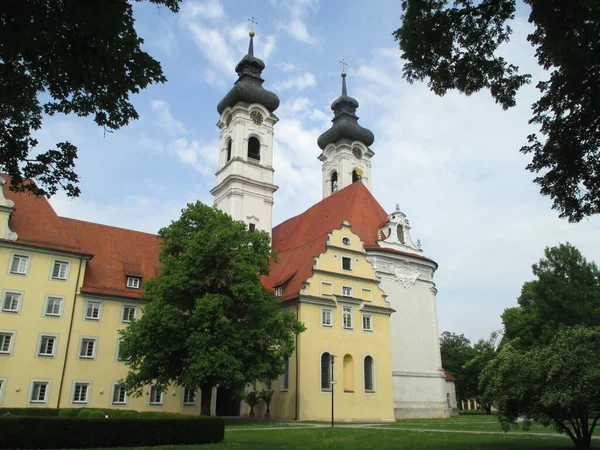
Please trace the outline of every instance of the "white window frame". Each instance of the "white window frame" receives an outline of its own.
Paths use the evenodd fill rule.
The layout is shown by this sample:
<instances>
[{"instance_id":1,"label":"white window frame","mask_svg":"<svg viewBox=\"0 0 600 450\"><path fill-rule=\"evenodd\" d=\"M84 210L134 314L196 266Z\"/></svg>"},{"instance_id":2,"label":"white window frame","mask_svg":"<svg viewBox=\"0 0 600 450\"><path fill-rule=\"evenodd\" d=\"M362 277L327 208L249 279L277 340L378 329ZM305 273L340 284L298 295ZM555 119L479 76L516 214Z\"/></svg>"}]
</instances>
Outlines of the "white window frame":
<instances>
[{"instance_id":1,"label":"white window frame","mask_svg":"<svg viewBox=\"0 0 600 450\"><path fill-rule=\"evenodd\" d=\"M92 391L92 382L87 380L74 380L72 383L71 395L70 400L70 404L74 406L81 405L88 405L90 402L90 398ZM86 395L84 401L79 400L75 400L76 389L78 385L86 385Z\"/></svg>"},{"instance_id":2,"label":"white window frame","mask_svg":"<svg viewBox=\"0 0 600 450\"><path fill-rule=\"evenodd\" d=\"M55 295L47 294L45 298L43 309L43 316L51 318L60 318L62 317L65 300L64 296ZM60 301L59 306L59 310L58 314L52 314L48 313L48 308L50 303L50 299L54 299L54 300L58 299Z\"/></svg>"},{"instance_id":3,"label":"white window frame","mask_svg":"<svg viewBox=\"0 0 600 450\"><path fill-rule=\"evenodd\" d=\"M345 272L349 272L353 271L353 257L343 256L340 258L340 266L341 270ZM350 261L350 269L344 269L344 261L345 259L349 259Z\"/></svg>"},{"instance_id":4,"label":"white window frame","mask_svg":"<svg viewBox=\"0 0 600 450\"><path fill-rule=\"evenodd\" d=\"M129 397L128 393L125 391L124 387L121 383L117 382L113 382L112 384L110 402L110 406L127 406ZM121 401L115 401L115 394L117 389L123 389L124 395L124 399L121 403Z\"/></svg>"},{"instance_id":5,"label":"white window frame","mask_svg":"<svg viewBox=\"0 0 600 450\"><path fill-rule=\"evenodd\" d=\"M346 330L354 330L354 308L351 306L342 306L342 328ZM345 315L349 310L350 326L346 326L344 319Z\"/></svg>"},{"instance_id":6,"label":"white window frame","mask_svg":"<svg viewBox=\"0 0 600 450\"><path fill-rule=\"evenodd\" d=\"M82 360L95 360L97 355L98 347L98 341L99 341L97 336L80 336L77 357L77 359ZM84 345L84 341L94 341L93 348L93 356L82 356L83 347Z\"/></svg>"},{"instance_id":7,"label":"white window frame","mask_svg":"<svg viewBox=\"0 0 600 450\"><path fill-rule=\"evenodd\" d=\"M373 332L374 330L374 318L373 314L369 314L363 313L361 323L362 321L362 330L366 332ZM365 318L368 318L369 320L370 327L368 328L365 327Z\"/></svg>"},{"instance_id":8,"label":"white window frame","mask_svg":"<svg viewBox=\"0 0 600 450\"><path fill-rule=\"evenodd\" d=\"M24 297L24 292L22 291L10 289L3 289L0 308L0 312L8 314L20 314L23 301ZM17 306L16 310L11 310L5 309L5 305L6 299L9 294L15 294L19 296L19 298L17 302Z\"/></svg>"},{"instance_id":9,"label":"white window frame","mask_svg":"<svg viewBox=\"0 0 600 450\"><path fill-rule=\"evenodd\" d=\"M6 330L2 329L1 331L0 329L0 335L8 335L12 336L10 338L8 351L2 351L2 349L0 346L0 356L11 356L13 352L14 347L16 338L16 331L14 330Z\"/></svg>"},{"instance_id":10,"label":"white window frame","mask_svg":"<svg viewBox=\"0 0 600 450\"><path fill-rule=\"evenodd\" d=\"M283 294L283 287L281 286L279 286L275 288L275 296L277 297L281 297Z\"/></svg>"},{"instance_id":11,"label":"white window frame","mask_svg":"<svg viewBox=\"0 0 600 450\"><path fill-rule=\"evenodd\" d=\"M140 289L141 285L141 278L139 277L131 276L127 276L126 283L126 287L132 289Z\"/></svg>"},{"instance_id":12,"label":"white window frame","mask_svg":"<svg viewBox=\"0 0 600 450\"><path fill-rule=\"evenodd\" d=\"M138 305L125 303L122 307L121 310L121 323L127 323L127 324L132 322L132 319L125 319L125 313L126 309L132 309L134 310L133 319L136 319L138 315Z\"/></svg>"},{"instance_id":13,"label":"white window frame","mask_svg":"<svg viewBox=\"0 0 600 450\"><path fill-rule=\"evenodd\" d=\"M50 272L50 277L49 275L50 280L59 281L68 281L70 272L71 261L64 259L53 259ZM57 264L64 265L66 266L65 270L64 277L56 276L54 274L55 268ZM60 269L59 274L60 276Z\"/></svg>"},{"instance_id":14,"label":"white window frame","mask_svg":"<svg viewBox=\"0 0 600 450\"><path fill-rule=\"evenodd\" d=\"M59 340L59 334L47 333L41 332L43 333L39 333L38 338L36 350L36 357L41 358L55 358L57 353L57 349ZM41 353L41 349L42 343L45 338L53 339L52 349L52 353L48 354L49 353Z\"/></svg>"},{"instance_id":15,"label":"white window frame","mask_svg":"<svg viewBox=\"0 0 600 450\"><path fill-rule=\"evenodd\" d=\"M321 286L320 284L321 291L321 295L333 295L334 291L333 290L333 283L326 281L321 281ZM328 288L326 292L325 287L327 287Z\"/></svg>"},{"instance_id":16,"label":"white window frame","mask_svg":"<svg viewBox=\"0 0 600 450\"><path fill-rule=\"evenodd\" d=\"M185 406L193 406L197 405L198 392L197 390L185 387L182 387L182 405ZM194 396L193 401L189 401L187 395L188 392L193 392Z\"/></svg>"},{"instance_id":17,"label":"white window frame","mask_svg":"<svg viewBox=\"0 0 600 450\"><path fill-rule=\"evenodd\" d=\"M27 276L30 267L31 259L31 255L29 254L18 252L13 252L10 259L7 273L10 275ZM13 271L12 269L14 261L16 257L26 259L25 268L24 272Z\"/></svg>"},{"instance_id":18,"label":"white window frame","mask_svg":"<svg viewBox=\"0 0 600 450\"><path fill-rule=\"evenodd\" d=\"M6 392L7 379L6 377L2 377L4 378L0 378L0 406L3 405L4 396L5 390Z\"/></svg>"},{"instance_id":19,"label":"white window frame","mask_svg":"<svg viewBox=\"0 0 600 450\"><path fill-rule=\"evenodd\" d=\"M377 392L377 379L376 360L372 354L366 354L363 359L362 370L362 375L363 381L362 385L364 394L367 395L375 395ZM364 375L365 371L364 370L365 361L367 357L371 357L372 361L372 374L371 372L372 380L372 390L366 390L365 387L366 381Z\"/></svg>"},{"instance_id":20,"label":"white window frame","mask_svg":"<svg viewBox=\"0 0 600 450\"><path fill-rule=\"evenodd\" d=\"M83 317L84 321L100 322L102 318L103 306L103 302L99 300L96 300L86 299L84 306ZM88 317L88 313L89 305L92 304L97 304L98 306L98 318Z\"/></svg>"},{"instance_id":21,"label":"white window frame","mask_svg":"<svg viewBox=\"0 0 600 450\"><path fill-rule=\"evenodd\" d=\"M368 288L361 288L361 298L362 300L372 302L373 298L373 294L372 289Z\"/></svg>"},{"instance_id":22,"label":"white window frame","mask_svg":"<svg viewBox=\"0 0 600 450\"><path fill-rule=\"evenodd\" d=\"M320 318L321 326L325 328L333 328L334 326L334 317L333 310L329 308L321 308L320 314ZM329 318L329 324L325 323L324 318L324 313L328 312Z\"/></svg>"},{"instance_id":23,"label":"white window frame","mask_svg":"<svg viewBox=\"0 0 600 450\"><path fill-rule=\"evenodd\" d=\"M354 290L353 292L353 287L348 285L342 285L341 288L341 294L344 298L345 297L353 298ZM347 290L349 295L348 296L345 292L345 290Z\"/></svg>"},{"instance_id":24,"label":"white window frame","mask_svg":"<svg viewBox=\"0 0 600 450\"><path fill-rule=\"evenodd\" d=\"M121 343L123 340L123 338L118 338L117 341L116 345L115 362L124 362L127 360L123 359L120 359L120 347Z\"/></svg>"},{"instance_id":25,"label":"white window frame","mask_svg":"<svg viewBox=\"0 0 600 450\"><path fill-rule=\"evenodd\" d=\"M27 400L27 406L43 406L48 405L50 396L51 388L52 383L50 379L31 379L29 389ZM45 384L46 386L44 398L42 401L38 400L33 400L32 397L34 393L35 385L37 384Z\"/></svg>"},{"instance_id":26,"label":"white window frame","mask_svg":"<svg viewBox=\"0 0 600 450\"><path fill-rule=\"evenodd\" d=\"M158 386L154 385L150 385L148 391L148 406L163 406L164 402L164 391L158 391ZM153 397L153 393L155 392L159 392L160 394L160 398L157 402Z\"/></svg>"}]
</instances>

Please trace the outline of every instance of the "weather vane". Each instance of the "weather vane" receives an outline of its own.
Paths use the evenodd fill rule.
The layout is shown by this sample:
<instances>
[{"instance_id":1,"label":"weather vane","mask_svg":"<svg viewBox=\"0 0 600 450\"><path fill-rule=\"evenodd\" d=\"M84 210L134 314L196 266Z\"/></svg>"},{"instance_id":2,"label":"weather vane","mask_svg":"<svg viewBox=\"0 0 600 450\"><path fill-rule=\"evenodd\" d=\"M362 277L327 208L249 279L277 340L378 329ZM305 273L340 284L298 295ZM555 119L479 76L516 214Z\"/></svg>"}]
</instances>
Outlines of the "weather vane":
<instances>
[{"instance_id":1,"label":"weather vane","mask_svg":"<svg viewBox=\"0 0 600 450\"><path fill-rule=\"evenodd\" d=\"M246 19L252 24L251 27L251 32L254 32L254 25L258 24L257 23L254 19L254 16L250 17L252 18Z\"/></svg>"},{"instance_id":2,"label":"weather vane","mask_svg":"<svg viewBox=\"0 0 600 450\"><path fill-rule=\"evenodd\" d=\"M345 70L348 65L343 58L341 61L339 61L342 66L342 72L346 73L345 72Z\"/></svg>"}]
</instances>

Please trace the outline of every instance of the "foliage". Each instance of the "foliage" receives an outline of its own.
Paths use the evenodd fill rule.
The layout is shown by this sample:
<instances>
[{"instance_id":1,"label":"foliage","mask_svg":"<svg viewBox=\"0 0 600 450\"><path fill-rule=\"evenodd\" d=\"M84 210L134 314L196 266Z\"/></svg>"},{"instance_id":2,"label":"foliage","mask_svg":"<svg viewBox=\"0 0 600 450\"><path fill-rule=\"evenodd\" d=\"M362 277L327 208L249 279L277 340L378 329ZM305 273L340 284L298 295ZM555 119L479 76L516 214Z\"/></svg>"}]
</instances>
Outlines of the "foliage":
<instances>
[{"instance_id":1,"label":"foliage","mask_svg":"<svg viewBox=\"0 0 600 450\"><path fill-rule=\"evenodd\" d=\"M38 142L31 134L41 128L43 115L66 114L73 113L79 116L93 116L96 123L107 131L115 130L138 118L138 114L128 98L153 83L166 81L159 63L140 48L144 41L138 36L134 27L133 0L116 0L109 2L96 2L40 0L3 1L0 7L0 124L0 172L7 172L12 178L11 190L26 191L50 197L61 185L70 197L79 195L78 177L73 168L78 149L68 141L57 143L55 149L41 150L37 148ZM150 0L177 13L180 0ZM34 179L37 183L22 183L27 178Z\"/></svg>"},{"instance_id":2,"label":"foliage","mask_svg":"<svg viewBox=\"0 0 600 450\"><path fill-rule=\"evenodd\" d=\"M464 334L459 335L446 331L440 336L440 346L442 365L456 380L455 384L457 399L458 402L468 399L467 386L469 384L465 377L463 366L477 355L472 347L470 340L464 336Z\"/></svg>"},{"instance_id":3,"label":"foliage","mask_svg":"<svg viewBox=\"0 0 600 450\"><path fill-rule=\"evenodd\" d=\"M264 390L260 392L259 397L265 402L266 406L266 414L270 414L270 406L274 392L273 390L268 391Z\"/></svg>"},{"instance_id":4,"label":"foliage","mask_svg":"<svg viewBox=\"0 0 600 450\"><path fill-rule=\"evenodd\" d=\"M93 410L85 408L78 411L77 418L81 418L79 419L85 418L89 418Z\"/></svg>"},{"instance_id":5,"label":"foliage","mask_svg":"<svg viewBox=\"0 0 600 450\"><path fill-rule=\"evenodd\" d=\"M292 313L283 311L274 294L261 284L261 277L267 274L273 255L268 234L264 232L249 232L244 223L234 221L225 213L197 202L184 208L181 218L158 232L163 241L160 256L162 266L160 275L146 282L144 298L149 301L141 318L121 332L124 338L121 348L130 370L125 381L127 389L140 396L143 386L153 383L165 388L170 383L201 390L201 414L210 415L211 388L217 385L239 392L248 384L257 379L273 379L278 377L284 370L283 356L293 353L296 335L305 329Z\"/></svg>"},{"instance_id":6,"label":"foliage","mask_svg":"<svg viewBox=\"0 0 600 450\"><path fill-rule=\"evenodd\" d=\"M545 249L545 257L531 267L537 279L524 284L518 301L519 307L506 309L502 316L505 329L503 342L513 341L513 347L524 349L549 343L558 329L564 326L584 325L589 326L600 326L600 271L595 263L587 261L577 248L568 243Z\"/></svg>"},{"instance_id":7,"label":"foliage","mask_svg":"<svg viewBox=\"0 0 600 450\"><path fill-rule=\"evenodd\" d=\"M524 351L514 347L511 343L504 345L497 357L484 370L482 377L482 385L498 410L498 417L504 429L508 429L521 416L525 416L527 425L531 419L548 426L552 425L558 432L566 434L571 438L577 449L589 449L593 432L600 417L600 327L589 328L582 326L560 328L549 344Z\"/></svg>"},{"instance_id":8,"label":"foliage","mask_svg":"<svg viewBox=\"0 0 600 450\"><path fill-rule=\"evenodd\" d=\"M186 420L176 419L125 419L117 420L95 419L86 419L83 426L81 419L73 418L16 417L0 418L0 448L18 448L23 449L46 448L84 448L183 445L198 444L223 441L224 433L224 422L217 418L207 418L191 417Z\"/></svg>"},{"instance_id":9,"label":"foliage","mask_svg":"<svg viewBox=\"0 0 600 450\"><path fill-rule=\"evenodd\" d=\"M244 394L244 399L246 403L250 406L250 411L249 413L251 417L254 416L254 407L258 405L262 399L260 395L257 391L249 391Z\"/></svg>"},{"instance_id":10,"label":"foliage","mask_svg":"<svg viewBox=\"0 0 600 450\"><path fill-rule=\"evenodd\" d=\"M49 408L34 408L30 407L26 408L20 408L0 407L0 416L6 416L4 415L15 416L27 416L31 417L35 416L44 417L56 417L59 413L59 409Z\"/></svg>"},{"instance_id":11,"label":"foliage","mask_svg":"<svg viewBox=\"0 0 600 450\"><path fill-rule=\"evenodd\" d=\"M472 398L477 400L487 414L491 414L491 400L486 395L484 390L480 388L480 377L486 365L496 357L497 350L500 333L497 331L493 331L487 340L483 339L479 339L473 346L475 356L462 367L462 375L464 379L464 393L467 398Z\"/></svg>"},{"instance_id":12,"label":"foliage","mask_svg":"<svg viewBox=\"0 0 600 450\"><path fill-rule=\"evenodd\" d=\"M553 208L559 211L560 216L576 222L587 216L600 212L600 95L600 72L597 65L597 56L600 52L600 9L596 0L523 0L530 9L529 21L535 30L526 38L535 49L538 64L549 72L549 79L536 85L542 96L532 106L533 116L529 123L539 126L542 139L535 134L528 136L528 144L520 148L523 153L532 154L532 161L526 168L539 175L534 180L541 188L541 193L553 198ZM454 88L468 95L486 88L504 109L514 106L517 90L532 79L529 74L519 74L519 68L499 54L501 44L508 41L512 32L509 23L515 16L516 0L402 0L402 25L394 34L400 45L405 60L404 77L410 82L428 80L430 89L439 96Z\"/></svg>"}]
</instances>

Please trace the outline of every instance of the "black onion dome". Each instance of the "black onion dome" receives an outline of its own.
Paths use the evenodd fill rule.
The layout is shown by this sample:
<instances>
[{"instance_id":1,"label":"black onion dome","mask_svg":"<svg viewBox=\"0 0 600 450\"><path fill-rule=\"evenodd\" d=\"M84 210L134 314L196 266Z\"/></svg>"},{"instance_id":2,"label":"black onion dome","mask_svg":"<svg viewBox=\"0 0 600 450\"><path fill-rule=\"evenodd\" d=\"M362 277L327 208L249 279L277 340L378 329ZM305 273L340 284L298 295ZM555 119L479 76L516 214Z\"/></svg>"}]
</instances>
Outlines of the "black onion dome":
<instances>
[{"instance_id":1,"label":"black onion dome","mask_svg":"<svg viewBox=\"0 0 600 450\"><path fill-rule=\"evenodd\" d=\"M360 141L368 147L374 143L374 136L372 132L358 124L358 118L355 113L359 105L357 100L347 95L346 80L346 73L342 72L342 95L332 103L331 108L334 112L333 124L331 128L323 133L318 139L317 143L323 151L329 144L337 142L342 139L348 139L352 141Z\"/></svg>"},{"instance_id":2,"label":"black onion dome","mask_svg":"<svg viewBox=\"0 0 600 450\"><path fill-rule=\"evenodd\" d=\"M239 77L235 84L225 97L220 101L217 107L218 114L221 114L227 107L231 107L241 101L251 104L256 103L261 104L271 113L278 108L280 101L275 93L265 90L262 86L264 81L260 76L265 67L264 62L253 55L253 41L254 33L251 32L248 52L237 65L235 69Z\"/></svg>"}]
</instances>

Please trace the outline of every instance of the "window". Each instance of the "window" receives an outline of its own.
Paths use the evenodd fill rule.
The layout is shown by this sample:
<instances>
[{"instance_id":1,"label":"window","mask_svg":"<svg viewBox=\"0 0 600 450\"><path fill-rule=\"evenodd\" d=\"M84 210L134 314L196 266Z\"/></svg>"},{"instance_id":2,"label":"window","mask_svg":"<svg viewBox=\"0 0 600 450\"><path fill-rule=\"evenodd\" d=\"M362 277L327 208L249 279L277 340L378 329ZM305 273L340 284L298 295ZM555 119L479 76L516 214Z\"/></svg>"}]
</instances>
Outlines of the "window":
<instances>
[{"instance_id":1,"label":"window","mask_svg":"<svg viewBox=\"0 0 600 450\"><path fill-rule=\"evenodd\" d=\"M250 232L254 232L256 228L256 225L253 223L249 223L249 230Z\"/></svg>"},{"instance_id":2,"label":"window","mask_svg":"<svg viewBox=\"0 0 600 450\"><path fill-rule=\"evenodd\" d=\"M372 356L366 356L364 360L364 388L366 392L374 392L374 362Z\"/></svg>"},{"instance_id":3,"label":"window","mask_svg":"<svg viewBox=\"0 0 600 450\"><path fill-rule=\"evenodd\" d=\"M331 327L333 326L332 315L332 310L328 309L322 309L321 312L321 325L325 327Z\"/></svg>"},{"instance_id":4,"label":"window","mask_svg":"<svg viewBox=\"0 0 600 450\"><path fill-rule=\"evenodd\" d=\"M62 313L62 307L63 297L47 296L45 305L44 310L44 315L51 317L60 317Z\"/></svg>"},{"instance_id":5,"label":"window","mask_svg":"<svg viewBox=\"0 0 600 450\"><path fill-rule=\"evenodd\" d=\"M405 244L404 230L402 225L398 225L397 228L397 234L399 241L403 244Z\"/></svg>"},{"instance_id":6,"label":"window","mask_svg":"<svg viewBox=\"0 0 600 450\"><path fill-rule=\"evenodd\" d=\"M351 297L353 296L353 291L352 287L346 286L342 286L342 296Z\"/></svg>"},{"instance_id":7,"label":"window","mask_svg":"<svg viewBox=\"0 0 600 450\"><path fill-rule=\"evenodd\" d=\"M272 380L267 380L264 384L263 388L268 391L272 390Z\"/></svg>"},{"instance_id":8,"label":"window","mask_svg":"<svg viewBox=\"0 0 600 450\"><path fill-rule=\"evenodd\" d=\"M4 331L0 331L0 354L6 354L10 355L12 352L15 332Z\"/></svg>"},{"instance_id":9,"label":"window","mask_svg":"<svg viewBox=\"0 0 600 450\"><path fill-rule=\"evenodd\" d=\"M346 329L353 329L353 308L350 306L344 306L342 309L342 318L343 328Z\"/></svg>"},{"instance_id":10,"label":"window","mask_svg":"<svg viewBox=\"0 0 600 450\"><path fill-rule=\"evenodd\" d=\"M79 355L79 359L94 359L96 355L96 350L97 338L85 337L81 339L80 344Z\"/></svg>"},{"instance_id":11,"label":"window","mask_svg":"<svg viewBox=\"0 0 600 450\"><path fill-rule=\"evenodd\" d=\"M68 276L69 262L64 261L54 260L51 278L55 280L67 280Z\"/></svg>"},{"instance_id":12,"label":"window","mask_svg":"<svg viewBox=\"0 0 600 450\"><path fill-rule=\"evenodd\" d=\"M183 404L186 405L195 405L196 403L196 391L197 390L185 387L183 389Z\"/></svg>"},{"instance_id":13,"label":"window","mask_svg":"<svg viewBox=\"0 0 600 450\"><path fill-rule=\"evenodd\" d=\"M344 270L351 271L352 269L352 261L350 257L342 257L342 269Z\"/></svg>"},{"instance_id":14,"label":"window","mask_svg":"<svg viewBox=\"0 0 600 450\"><path fill-rule=\"evenodd\" d=\"M361 180L362 176L362 172L360 168L359 169L358 167L354 169L352 173L352 182L354 183Z\"/></svg>"},{"instance_id":15,"label":"window","mask_svg":"<svg viewBox=\"0 0 600 450\"><path fill-rule=\"evenodd\" d=\"M451 408L452 406L451 407L451 402L450 393L446 393L447 396L446 396L448 407Z\"/></svg>"},{"instance_id":16,"label":"window","mask_svg":"<svg viewBox=\"0 0 600 450\"><path fill-rule=\"evenodd\" d=\"M38 351L37 356L42 357L54 357L57 345L57 335L46 335L42 334L39 338Z\"/></svg>"},{"instance_id":17,"label":"window","mask_svg":"<svg viewBox=\"0 0 600 450\"><path fill-rule=\"evenodd\" d=\"M0 378L0 405L4 404L3 403L3 400L5 389L6 384L7 380L6 378Z\"/></svg>"},{"instance_id":18,"label":"window","mask_svg":"<svg viewBox=\"0 0 600 450\"><path fill-rule=\"evenodd\" d=\"M116 406L121 405L126 405L128 397L124 386L115 382L113 385L113 390L112 395L111 404Z\"/></svg>"},{"instance_id":19,"label":"window","mask_svg":"<svg viewBox=\"0 0 600 450\"><path fill-rule=\"evenodd\" d=\"M116 355L116 361L121 362L125 361L126 359L122 357L121 350L121 344L123 340L124 339L119 339L117 340Z\"/></svg>"},{"instance_id":20,"label":"window","mask_svg":"<svg viewBox=\"0 0 600 450\"><path fill-rule=\"evenodd\" d=\"M253 160L260 161L260 141L255 137L250 137L248 140L248 158Z\"/></svg>"},{"instance_id":21,"label":"window","mask_svg":"<svg viewBox=\"0 0 600 450\"><path fill-rule=\"evenodd\" d=\"M363 331L373 331L373 316L370 314L363 314L362 319L362 323Z\"/></svg>"},{"instance_id":22,"label":"window","mask_svg":"<svg viewBox=\"0 0 600 450\"><path fill-rule=\"evenodd\" d=\"M29 262L29 256L16 254L13 255L10 267L10 273L13 274L26 275L28 270Z\"/></svg>"},{"instance_id":23,"label":"window","mask_svg":"<svg viewBox=\"0 0 600 450\"><path fill-rule=\"evenodd\" d=\"M337 172L334 171L331 176L331 193L333 193L337 192L338 188L338 176Z\"/></svg>"},{"instance_id":24,"label":"window","mask_svg":"<svg viewBox=\"0 0 600 450\"><path fill-rule=\"evenodd\" d=\"M86 306L85 315L85 319L88 320L92 320L99 321L101 316L101 308L102 304L101 302L91 301L87 301Z\"/></svg>"},{"instance_id":25,"label":"window","mask_svg":"<svg viewBox=\"0 0 600 450\"><path fill-rule=\"evenodd\" d=\"M138 277L129 277L128 275L126 283L127 288L138 289L140 288L140 280L142 280Z\"/></svg>"},{"instance_id":26,"label":"window","mask_svg":"<svg viewBox=\"0 0 600 450\"><path fill-rule=\"evenodd\" d=\"M151 387L150 385L149 396L149 404L152 405L162 405L163 401L163 392L157 387L159 386L152 385Z\"/></svg>"},{"instance_id":27,"label":"window","mask_svg":"<svg viewBox=\"0 0 600 450\"><path fill-rule=\"evenodd\" d=\"M84 382L75 382L73 386L73 390L72 403L75 404L88 404L88 397L90 390L90 383Z\"/></svg>"},{"instance_id":28,"label":"window","mask_svg":"<svg viewBox=\"0 0 600 450\"><path fill-rule=\"evenodd\" d=\"M283 390L288 390L289 388L289 375L290 357L285 355L284 360L284 372L283 372L280 384L280 389Z\"/></svg>"},{"instance_id":29,"label":"window","mask_svg":"<svg viewBox=\"0 0 600 450\"><path fill-rule=\"evenodd\" d=\"M280 287L276 287L275 291L275 295L278 297L282 296L283 292L283 287L279 286Z\"/></svg>"},{"instance_id":30,"label":"window","mask_svg":"<svg viewBox=\"0 0 600 450\"><path fill-rule=\"evenodd\" d=\"M19 313L21 304L22 294L21 292L9 291L5 291L3 296L2 307L3 312L15 313Z\"/></svg>"},{"instance_id":31,"label":"window","mask_svg":"<svg viewBox=\"0 0 600 450\"><path fill-rule=\"evenodd\" d=\"M326 352L321 355L321 391L331 391L331 380L332 382L331 373L331 355Z\"/></svg>"},{"instance_id":32,"label":"window","mask_svg":"<svg viewBox=\"0 0 600 450\"><path fill-rule=\"evenodd\" d=\"M227 157L226 161L230 161L231 160L232 152L232 140L230 139L228 139L227 146Z\"/></svg>"},{"instance_id":33,"label":"window","mask_svg":"<svg viewBox=\"0 0 600 450\"><path fill-rule=\"evenodd\" d=\"M30 392L30 404L45 404L48 402L49 392L49 381L33 381L31 385Z\"/></svg>"},{"instance_id":34,"label":"window","mask_svg":"<svg viewBox=\"0 0 600 450\"><path fill-rule=\"evenodd\" d=\"M123 306L122 315L122 323L129 323L136 318L137 312L137 306L133 305L125 305Z\"/></svg>"},{"instance_id":35,"label":"window","mask_svg":"<svg viewBox=\"0 0 600 450\"><path fill-rule=\"evenodd\" d=\"M351 241L349 237L343 237L342 240L343 245L348 246L350 246L351 245Z\"/></svg>"}]
</instances>

